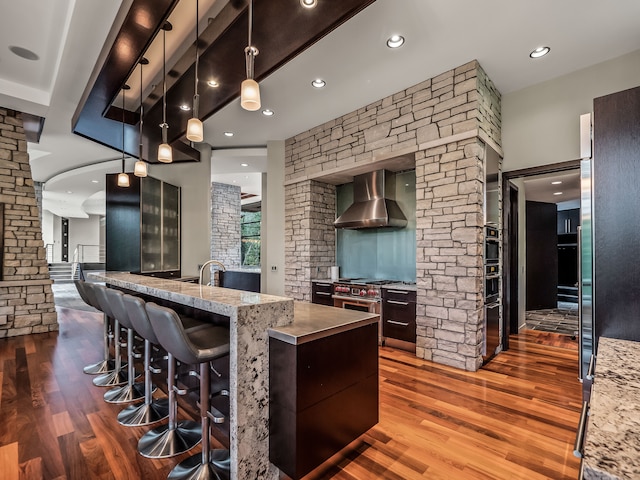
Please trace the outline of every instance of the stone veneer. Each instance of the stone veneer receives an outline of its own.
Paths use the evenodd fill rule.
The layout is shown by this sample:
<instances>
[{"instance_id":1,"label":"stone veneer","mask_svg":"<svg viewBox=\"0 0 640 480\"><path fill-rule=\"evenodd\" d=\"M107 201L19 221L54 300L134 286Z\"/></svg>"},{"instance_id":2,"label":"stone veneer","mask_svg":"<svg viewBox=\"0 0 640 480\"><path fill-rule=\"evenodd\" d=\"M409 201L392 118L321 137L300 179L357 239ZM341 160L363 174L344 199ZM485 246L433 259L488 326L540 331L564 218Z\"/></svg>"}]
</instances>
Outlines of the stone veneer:
<instances>
[{"instance_id":1,"label":"stone veneer","mask_svg":"<svg viewBox=\"0 0 640 480\"><path fill-rule=\"evenodd\" d=\"M58 330L57 319L43 242L40 219L30 167L25 134L21 114L10 110L0 108L0 203L4 203L4 261L0 283L0 337L14 336Z\"/></svg>"},{"instance_id":2,"label":"stone veneer","mask_svg":"<svg viewBox=\"0 0 640 480\"><path fill-rule=\"evenodd\" d=\"M213 182L211 187L212 205L211 257L223 263L227 269L241 267L241 190L239 186Z\"/></svg>"},{"instance_id":3,"label":"stone veneer","mask_svg":"<svg viewBox=\"0 0 640 480\"><path fill-rule=\"evenodd\" d=\"M285 153L286 223L286 251L285 295L304 300L310 300L310 279L326 277L326 267L335 262L335 236L332 225L335 215L335 187L322 182L323 177L353 169L374 170L377 162L397 157L415 159L416 179L417 344L416 356L475 372L482 364L483 326L483 253L484 153L486 143L501 153L501 128L500 95L477 61L473 61L288 139Z\"/></svg>"}]
</instances>

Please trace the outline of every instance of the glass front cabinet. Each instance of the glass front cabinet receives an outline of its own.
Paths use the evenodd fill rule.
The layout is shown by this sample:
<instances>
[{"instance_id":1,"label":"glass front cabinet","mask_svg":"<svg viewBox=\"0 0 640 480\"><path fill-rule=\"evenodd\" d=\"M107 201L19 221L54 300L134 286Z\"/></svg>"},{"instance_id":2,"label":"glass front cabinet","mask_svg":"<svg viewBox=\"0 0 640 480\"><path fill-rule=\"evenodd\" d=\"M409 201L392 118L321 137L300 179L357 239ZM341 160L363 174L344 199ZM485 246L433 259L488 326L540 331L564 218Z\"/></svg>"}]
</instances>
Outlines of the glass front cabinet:
<instances>
[{"instance_id":1,"label":"glass front cabinet","mask_svg":"<svg viewBox=\"0 0 640 480\"><path fill-rule=\"evenodd\" d=\"M180 188L152 177L141 178L130 175L130 187L117 187L117 175L111 174L107 176L106 201L106 271L126 271L164 277L180 277L180 242L181 238L180 225Z\"/></svg>"}]
</instances>

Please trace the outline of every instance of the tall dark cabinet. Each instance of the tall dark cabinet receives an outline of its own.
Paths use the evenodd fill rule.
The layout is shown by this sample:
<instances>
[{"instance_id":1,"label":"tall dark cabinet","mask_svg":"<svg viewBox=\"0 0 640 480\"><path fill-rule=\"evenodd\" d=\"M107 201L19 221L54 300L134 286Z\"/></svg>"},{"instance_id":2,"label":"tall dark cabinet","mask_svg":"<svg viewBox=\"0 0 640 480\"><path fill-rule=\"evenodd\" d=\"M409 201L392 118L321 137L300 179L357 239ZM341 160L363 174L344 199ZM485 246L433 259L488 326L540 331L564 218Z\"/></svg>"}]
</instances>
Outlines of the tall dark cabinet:
<instances>
[{"instance_id":1,"label":"tall dark cabinet","mask_svg":"<svg viewBox=\"0 0 640 480\"><path fill-rule=\"evenodd\" d=\"M111 271L126 271L165 277L180 277L180 188L151 177L138 178L130 174L130 186L126 188L117 186L117 174L109 174L106 179L106 270Z\"/></svg>"},{"instance_id":2,"label":"tall dark cabinet","mask_svg":"<svg viewBox=\"0 0 640 480\"><path fill-rule=\"evenodd\" d=\"M594 276L594 319L596 339L601 336L640 341L640 196L637 189L640 184L640 86L629 90L594 99L593 204Z\"/></svg>"}]
</instances>

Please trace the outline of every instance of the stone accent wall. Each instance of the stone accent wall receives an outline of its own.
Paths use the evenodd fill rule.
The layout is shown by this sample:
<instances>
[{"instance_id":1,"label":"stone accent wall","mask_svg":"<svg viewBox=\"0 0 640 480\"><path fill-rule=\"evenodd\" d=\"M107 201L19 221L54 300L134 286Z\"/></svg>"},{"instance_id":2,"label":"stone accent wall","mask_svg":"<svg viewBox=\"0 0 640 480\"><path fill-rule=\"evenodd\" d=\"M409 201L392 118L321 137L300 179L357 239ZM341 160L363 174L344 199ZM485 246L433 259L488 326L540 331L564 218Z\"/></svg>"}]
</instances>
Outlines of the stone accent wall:
<instances>
[{"instance_id":1,"label":"stone accent wall","mask_svg":"<svg viewBox=\"0 0 640 480\"><path fill-rule=\"evenodd\" d=\"M323 177L352 169L375 170L378 162L395 157L413 156L416 165L417 275L417 356L468 370L476 370L482 363L483 323L482 239L484 190L484 147L487 142L500 149L500 95L477 61L472 61L286 140L285 162L286 210L286 251L288 266L285 277L286 294L297 299L308 300L308 283L320 258L330 265L335 257L335 237L313 232L318 220L330 218L317 212L334 208L335 196L326 196L321 205L305 205L302 201L311 184L321 182ZM312 249L310 239L315 235Z\"/></svg>"},{"instance_id":2,"label":"stone accent wall","mask_svg":"<svg viewBox=\"0 0 640 480\"><path fill-rule=\"evenodd\" d=\"M211 187L212 203L211 258L222 262L226 268L237 268L241 266L241 190L238 186L214 182Z\"/></svg>"},{"instance_id":3,"label":"stone accent wall","mask_svg":"<svg viewBox=\"0 0 640 480\"><path fill-rule=\"evenodd\" d=\"M28 157L26 140L20 113L0 108L0 203L4 204L4 252L3 276L0 282L0 337L13 336L58 330L57 319L43 242L40 219Z\"/></svg>"},{"instance_id":4,"label":"stone accent wall","mask_svg":"<svg viewBox=\"0 0 640 480\"><path fill-rule=\"evenodd\" d=\"M333 225L336 209L336 190L334 185L315 181L304 181L286 187L285 192L286 203L285 208L285 296L291 297L301 300L311 301L311 280L318 278L327 278L328 267L335 264L335 229Z\"/></svg>"}]
</instances>

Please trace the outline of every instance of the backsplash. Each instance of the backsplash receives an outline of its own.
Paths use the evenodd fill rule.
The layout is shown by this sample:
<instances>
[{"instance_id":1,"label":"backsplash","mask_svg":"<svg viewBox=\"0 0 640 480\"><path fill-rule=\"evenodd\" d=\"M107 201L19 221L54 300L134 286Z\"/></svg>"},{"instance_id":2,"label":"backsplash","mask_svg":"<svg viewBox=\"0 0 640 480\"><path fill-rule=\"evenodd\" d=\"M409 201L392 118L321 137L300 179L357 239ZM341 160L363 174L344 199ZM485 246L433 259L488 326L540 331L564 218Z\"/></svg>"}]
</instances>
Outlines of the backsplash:
<instances>
[{"instance_id":1,"label":"backsplash","mask_svg":"<svg viewBox=\"0 0 640 480\"><path fill-rule=\"evenodd\" d=\"M415 170L396 174L396 200L409 223L403 228L383 228L351 230L339 228L336 232L336 255L341 277L389 279L412 282L416 281L416 184ZM341 215L353 201L353 183L337 186L336 193L337 215Z\"/></svg>"}]
</instances>

